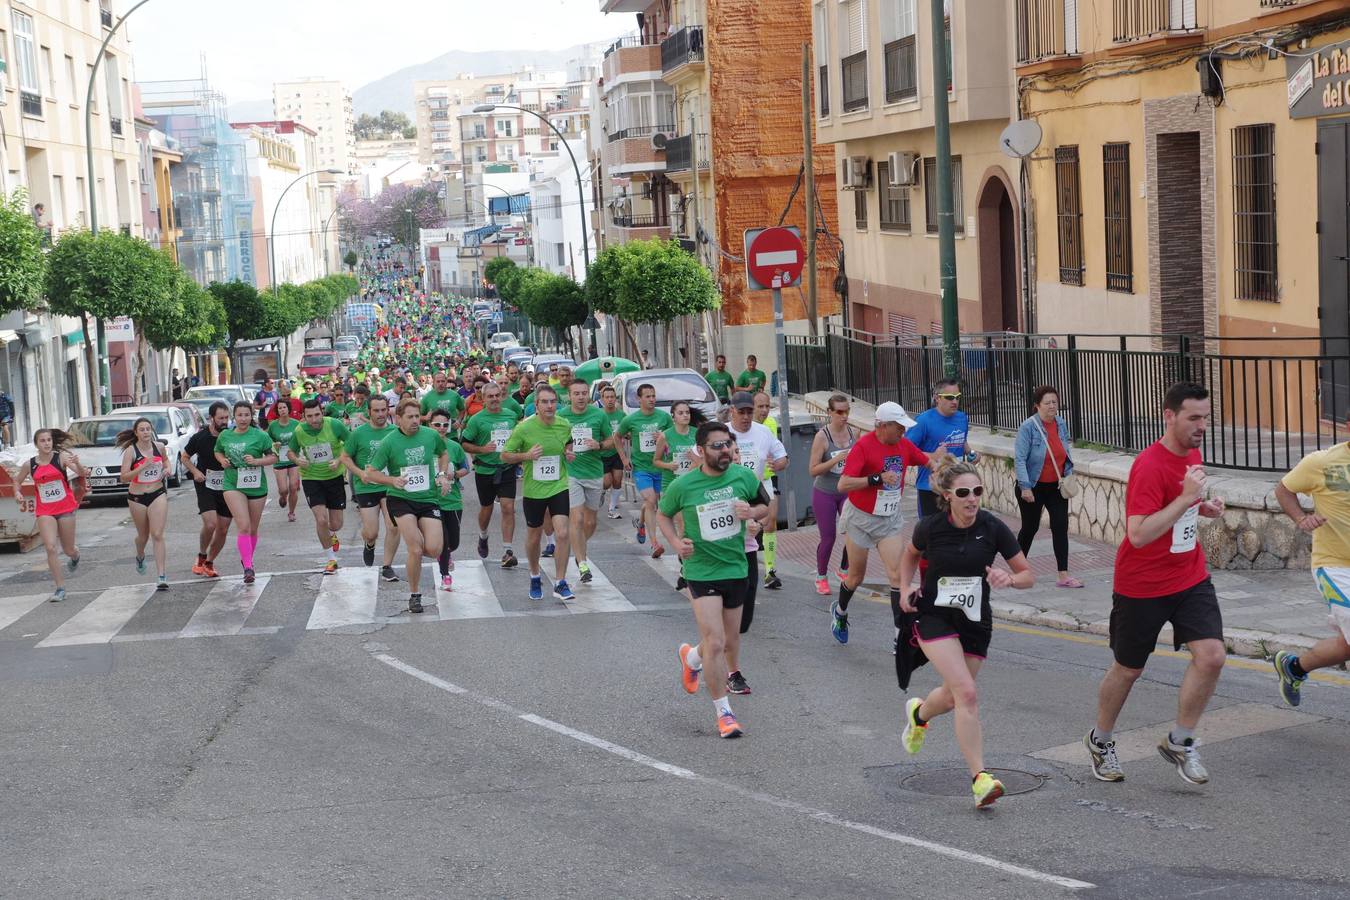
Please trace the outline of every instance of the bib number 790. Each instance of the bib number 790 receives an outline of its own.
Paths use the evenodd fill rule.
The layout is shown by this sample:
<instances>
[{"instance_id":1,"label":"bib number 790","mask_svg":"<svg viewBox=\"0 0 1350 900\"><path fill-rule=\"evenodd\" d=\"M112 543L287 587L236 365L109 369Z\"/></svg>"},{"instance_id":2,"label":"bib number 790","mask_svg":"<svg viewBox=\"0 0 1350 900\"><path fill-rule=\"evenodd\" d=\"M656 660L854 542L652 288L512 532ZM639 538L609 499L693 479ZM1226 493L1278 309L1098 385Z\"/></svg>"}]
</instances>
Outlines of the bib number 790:
<instances>
[{"instance_id":1,"label":"bib number 790","mask_svg":"<svg viewBox=\"0 0 1350 900\"><path fill-rule=\"evenodd\" d=\"M980 621L980 608L983 597L983 579L979 577L955 577L945 576L939 578L937 584L937 595L934 602L935 606L960 609L970 621Z\"/></svg>"}]
</instances>

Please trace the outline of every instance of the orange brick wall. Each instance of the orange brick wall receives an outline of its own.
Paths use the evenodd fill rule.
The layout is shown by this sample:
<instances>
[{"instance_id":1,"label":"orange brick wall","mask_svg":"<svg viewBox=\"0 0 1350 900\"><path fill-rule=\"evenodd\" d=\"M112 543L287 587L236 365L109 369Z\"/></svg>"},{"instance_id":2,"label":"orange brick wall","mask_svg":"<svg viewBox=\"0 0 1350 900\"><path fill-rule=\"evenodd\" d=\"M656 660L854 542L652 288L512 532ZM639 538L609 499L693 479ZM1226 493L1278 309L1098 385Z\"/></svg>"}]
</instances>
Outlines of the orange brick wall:
<instances>
[{"instance_id":1,"label":"orange brick wall","mask_svg":"<svg viewBox=\"0 0 1350 900\"><path fill-rule=\"evenodd\" d=\"M811 41L810 0L708 0L706 49L712 99L711 134L718 237L727 253L743 256L743 232L749 228L777 225L803 159L801 45ZM725 325L772 323L771 291L747 291L743 264L723 258L719 274ZM831 233L839 234L833 145L815 144L816 194ZM837 271L837 244L822 237L817 243L819 314L838 314L840 306L832 285ZM784 292L784 313L786 319L805 319L805 290ZM784 223L805 229L804 186L798 193Z\"/></svg>"}]
</instances>

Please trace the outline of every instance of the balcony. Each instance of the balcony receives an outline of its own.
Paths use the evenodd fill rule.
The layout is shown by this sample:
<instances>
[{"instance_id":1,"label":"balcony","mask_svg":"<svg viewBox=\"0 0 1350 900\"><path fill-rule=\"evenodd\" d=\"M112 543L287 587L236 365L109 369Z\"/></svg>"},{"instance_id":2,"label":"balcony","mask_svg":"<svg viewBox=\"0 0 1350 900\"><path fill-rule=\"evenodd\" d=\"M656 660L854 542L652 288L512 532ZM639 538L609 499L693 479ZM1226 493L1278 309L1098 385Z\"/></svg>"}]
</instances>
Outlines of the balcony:
<instances>
[{"instance_id":1,"label":"balcony","mask_svg":"<svg viewBox=\"0 0 1350 900\"><path fill-rule=\"evenodd\" d=\"M669 216L652 214L639 215L625 214L615 214L610 217L613 228L612 236L617 243L626 243L630 241L657 238L670 238L671 232Z\"/></svg>"},{"instance_id":2,"label":"balcony","mask_svg":"<svg viewBox=\"0 0 1350 900\"><path fill-rule=\"evenodd\" d=\"M661 43L661 69L664 75L668 75L688 67L696 67L700 72L703 68L704 54L704 31L702 27L684 27L670 35Z\"/></svg>"},{"instance_id":3,"label":"balcony","mask_svg":"<svg viewBox=\"0 0 1350 900\"><path fill-rule=\"evenodd\" d=\"M665 151L659 150L653 145L652 136L657 133L672 134L675 130L673 125L631 127L609 134L603 152L606 169L612 174L621 175L643 172L658 172L665 168Z\"/></svg>"},{"instance_id":4,"label":"balcony","mask_svg":"<svg viewBox=\"0 0 1350 900\"><path fill-rule=\"evenodd\" d=\"M695 149L697 152L698 169L703 170L710 168L710 160L708 136L705 132L695 135L683 135L668 142L666 148L666 173L671 174L692 171Z\"/></svg>"},{"instance_id":5,"label":"balcony","mask_svg":"<svg viewBox=\"0 0 1350 900\"><path fill-rule=\"evenodd\" d=\"M1119 43L1150 39L1167 35L1194 31L1198 29L1196 5L1186 0L1113 0L1112 31L1113 42Z\"/></svg>"},{"instance_id":6,"label":"balcony","mask_svg":"<svg viewBox=\"0 0 1350 900\"><path fill-rule=\"evenodd\" d=\"M615 42L606 53L602 65L602 74L606 91L618 82L621 76L660 72L661 68L661 45L654 43L640 43L641 39L635 36Z\"/></svg>"},{"instance_id":7,"label":"balcony","mask_svg":"<svg viewBox=\"0 0 1350 900\"><path fill-rule=\"evenodd\" d=\"M1079 51L1077 31L1077 0L1015 0L1015 23L1017 43L1017 63L1023 65L1040 62L1044 60L1076 55Z\"/></svg>"}]
</instances>

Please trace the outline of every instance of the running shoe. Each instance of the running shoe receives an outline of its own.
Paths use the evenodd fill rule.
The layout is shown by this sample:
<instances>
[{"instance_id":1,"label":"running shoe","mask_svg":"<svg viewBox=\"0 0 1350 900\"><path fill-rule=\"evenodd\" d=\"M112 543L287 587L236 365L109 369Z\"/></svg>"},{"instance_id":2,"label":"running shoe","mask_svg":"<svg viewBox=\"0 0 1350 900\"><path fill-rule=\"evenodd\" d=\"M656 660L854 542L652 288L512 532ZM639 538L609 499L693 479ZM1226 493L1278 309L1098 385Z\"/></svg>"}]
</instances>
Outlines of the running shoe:
<instances>
[{"instance_id":1,"label":"running shoe","mask_svg":"<svg viewBox=\"0 0 1350 900\"><path fill-rule=\"evenodd\" d=\"M775 569L769 569L764 580L764 588L775 590L781 589L783 583L777 574Z\"/></svg>"},{"instance_id":2,"label":"running shoe","mask_svg":"<svg viewBox=\"0 0 1350 900\"><path fill-rule=\"evenodd\" d=\"M815 588L818 595L827 596L831 594L832 590L827 579L822 577L815 580Z\"/></svg>"},{"instance_id":3,"label":"running shoe","mask_svg":"<svg viewBox=\"0 0 1350 900\"><path fill-rule=\"evenodd\" d=\"M841 583L845 582L848 577L848 570L842 568L837 571L836 576Z\"/></svg>"},{"instance_id":4,"label":"running shoe","mask_svg":"<svg viewBox=\"0 0 1350 900\"><path fill-rule=\"evenodd\" d=\"M847 614L839 611L837 602L831 605L831 630L832 634L839 643L844 644L848 642L849 631Z\"/></svg>"},{"instance_id":5,"label":"running shoe","mask_svg":"<svg viewBox=\"0 0 1350 900\"><path fill-rule=\"evenodd\" d=\"M737 738L743 735L743 731L733 713L729 712L725 712L720 715L718 719L718 727L720 736L725 739Z\"/></svg>"},{"instance_id":6,"label":"running shoe","mask_svg":"<svg viewBox=\"0 0 1350 900\"><path fill-rule=\"evenodd\" d=\"M1286 703L1296 708L1301 702L1301 685L1307 678L1306 673L1303 677L1294 676L1290 670L1290 663L1297 660L1298 656L1287 651L1278 651L1273 661L1280 683L1280 693Z\"/></svg>"},{"instance_id":7,"label":"running shoe","mask_svg":"<svg viewBox=\"0 0 1350 900\"><path fill-rule=\"evenodd\" d=\"M579 564L580 575L579 582L583 584L587 584L591 583L593 579L593 575L589 564L582 563L584 564Z\"/></svg>"},{"instance_id":8,"label":"running shoe","mask_svg":"<svg viewBox=\"0 0 1350 900\"><path fill-rule=\"evenodd\" d=\"M1108 741L1103 744L1097 743L1091 730L1084 737L1083 741L1089 753L1093 775L1099 780L1109 782L1116 782L1124 780L1125 775L1117 756L1115 740Z\"/></svg>"},{"instance_id":9,"label":"running shoe","mask_svg":"<svg viewBox=\"0 0 1350 900\"><path fill-rule=\"evenodd\" d=\"M1197 743L1194 738L1187 738L1182 745L1171 742L1170 733L1159 742L1158 749L1161 756L1175 765L1178 773L1183 780L1191 784L1200 785L1207 783L1208 774L1200 759Z\"/></svg>"},{"instance_id":10,"label":"running shoe","mask_svg":"<svg viewBox=\"0 0 1350 900\"><path fill-rule=\"evenodd\" d=\"M658 543L653 546L651 553L651 558L658 559L664 555L665 551L665 547Z\"/></svg>"},{"instance_id":11,"label":"running shoe","mask_svg":"<svg viewBox=\"0 0 1350 900\"><path fill-rule=\"evenodd\" d=\"M693 649L692 645L685 643L680 646L678 653L682 670L682 684L687 693L693 694L697 693L699 685L699 678L701 670L692 669L687 663L687 656Z\"/></svg>"},{"instance_id":12,"label":"running shoe","mask_svg":"<svg viewBox=\"0 0 1350 900\"><path fill-rule=\"evenodd\" d=\"M392 566L381 566L380 576L381 580L390 583L398 582L400 580Z\"/></svg>"},{"instance_id":13,"label":"running shoe","mask_svg":"<svg viewBox=\"0 0 1350 900\"><path fill-rule=\"evenodd\" d=\"M480 559L486 559L489 554L489 541L487 537L479 537L477 544L477 552Z\"/></svg>"},{"instance_id":14,"label":"running shoe","mask_svg":"<svg viewBox=\"0 0 1350 900\"><path fill-rule=\"evenodd\" d=\"M334 553L337 553L340 549L340 542L339 537L336 533L332 533L331 546Z\"/></svg>"},{"instance_id":15,"label":"running shoe","mask_svg":"<svg viewBox=\"0 0 1350 900\"><path fill-rule=\"evenodd\" d=\"M565 580L561 580L556 583L553 590L553 597L563 600L571 600L575 599L575 595Z\"/></svg>"},{"instance_id":16,"label":"running shoe","mask_svg":"<svg viewBox=\"0 0 1350 900\"><path fill-rule=\"evenodd\" d=\"M447 591L452 589L452 576L448 574L442 576L441 581L441 585L442 589Z\"/></svg>"},{"instance_id":17,"label":"running shoe","mask_svg":"<svg viewBox=\"0 0 1350 900\"><path fill-rule=\"evenodd\" d=\"M688 582L682 574L677 577L675 585L675 590L682 591L688 587Z\"/></svg>"},{"instance_id":18,"label":"running shoe","mask_svg":"<svg viewBox=\"0 0 1350 900\"><path fill-rule=\"evenodd\" d=\"M916 718L918 710L923 702L921 698L912 698L906 702L905 711L905 725L902 735L902 745L909 754L917 754L922 748L928 728L928 724L919 725Z\"/></svg>"},{"instance_id":19,"label":"running shoe","mask_svg":"<svg viewBox=\"0 0 1350 900\"><path fill-rule=\"evenodd\" d=\"M246 584L251 584L255 582L255 571L251 568L245 568L244 571L243 582Z\"/></svg>"},{"instance_id":20,"label":"running shoe","mask_svg":"<svg viewBox=\"0 0 1350 900\"><path fill-rule=\"evenodd\" d=\"M205 560L199 557L192 567L191 571L193 575L204 576L205 574Z\"/></svg>"},{"instance_id":21,"label":"running shoe","mask_svg":"<svg viewBox=\"0 0 1350 900\"><path fill-rule=\"evenodd\" d=\"M288 512L287 521L290 523L294 523L296 520L296 513L292 510Z\"/></svg>"},{"instance_id":22,"label":"running shoe","mask_svg":"<svg viewBox=\"0 0 1350 900\"><path fill-rule=\"evenodd\" d=\"M639 544L644 544L647 539L647 534L645 522L639 522L637 529L637 540Z\"/></svg>"},{"instance_id":23,"label":"running shoe","mask_svg":"<svg viewBox=\"0 0 1350 900\"><path fill-rule=\"evenodd\" d=\"M976 777L972 785L972 790L977 808L985 808L991 805L1004 794L1004 788L1001 782L987 772L980 772Z\"/></svg>"},{"instance_id":24,"label":"running shoe","mask_svg":"<svg viewBox=\"0 0 1350 900\"><path fill-rule=\"evenodd\" d=\"M555 544L551 543L544 547L541 553L541 557L546 558L552 558L555 554Z\"/></svg>"},{"instance_id":25,"label":"running shoe","mask_svg":"<svg viewBox=\"0 0 1350 900\"><path fill-rule=\"evenodd\" d=\"M64 601L66 598L66 588L56 588L48 601L54 603Z\"/></svg>"},{"instance_id":26,"label":"running shoe","mask_svg":"<svg viewBox=\"0 0 1350 900\"><path fill-rule=\"evenodd\" d=\"M409 599L408 604L410 613L419 614L424 611L422 600L422 595L419 593L411 593Z\"/></svg>"},{"instance_id":27,"label":"running shoe","mask_svg":"<svg viewBox=\"0 0 1350 900\"><path fill-rule=\"evenodd\" d=\"M204 565L204 575L209 578L216 578L220 577L219 573L215 568L212 561L207 561Z\"/></svg>"},{"instance_id":28,"label":"running shoe","mask_svg":"<svg viewBox=\"0 0 1350 900\"><path fill-rule=\"evenodd\" d=\"M363 555L362 553L363 564L368 567L373 566L376 546L372 543L367 543L363 545Z\"/></svg>"},{"instance_id":29,"label":"running shoe","mask_svg":"<svg viewBox=\"0 0 1350 900\"><path fill-rule=\"evenodd\" d=\"M729 674L727 685L727 689L729 693L741 695L748 695L752 693L750 687L741 672L737 671Z\"/></svg>"},{"instance_id":30,"label":"running shoe","mask_svg":"<svg viewBox=\"0 0 1350 900\"><path fill-rule=\"evenodd\" d=\"M145 560L144 556L136 556L135 561L136 569L138 574L145 574L146 568Z\"/></svg>"},{"instance_id":31,"label":"running shoe","mask_svg":"<svg viewBox=\"0 0 1350 900\"><path fill-rule=\"evenodd\" d=\"M610 509L607 513L607 518L612 520L617 519L621 519L624 515L616 509Z\"/></svg>"},{"instance_id":32,"label":"running shoe","mask_svg":"<svg viewBox=\"0 0 1350 900\"><path fill-rule=\"evenodd\" d=\"M532 600L543 600L542 580L542 576L530 576L529 597Z\"/></svg>"},{"instance_id":33,"label":"running shoe","mask_svg":"<svg viewBox=\"0 0 1350 900\"><path fill-rule=\"evenodd\" d=\"M518 560L514 553L511 550L507 550L504 554L501 560L501 568L506 569L515 568L518 564Z\"/></svg>"},{"instance_id":34,"label":"running shoe","mask_svg":"<svg viewBox=\"0 0 1350 900\"><path fill-rule=\"evenodd\" d=\"M80 555L77 555L72 558L68 558L66 564L68 573L73 574L77 569L80 563L81 559Z\"/></svg>"},{"instance_id":35,"label":"running shoe","mask_svg":"<svg viewBox=\"0 0 1350 900\"><path fill-rule=\"evenodd\" d=\"M324 574L327 575L334 574L338 569L338 562L334 559L329 559L324 568Z\"/></svg>"},{"instance_id":36,"label":"running shoe","mask_svg":"<svg viewBox=\"0 0 1350 900\"><path fill-rule=\"evenodd\" d=\"M162 575L157 577L156 591L159 592L169 591L169 585L166 576Z\"/></svg>"}]
</instances>

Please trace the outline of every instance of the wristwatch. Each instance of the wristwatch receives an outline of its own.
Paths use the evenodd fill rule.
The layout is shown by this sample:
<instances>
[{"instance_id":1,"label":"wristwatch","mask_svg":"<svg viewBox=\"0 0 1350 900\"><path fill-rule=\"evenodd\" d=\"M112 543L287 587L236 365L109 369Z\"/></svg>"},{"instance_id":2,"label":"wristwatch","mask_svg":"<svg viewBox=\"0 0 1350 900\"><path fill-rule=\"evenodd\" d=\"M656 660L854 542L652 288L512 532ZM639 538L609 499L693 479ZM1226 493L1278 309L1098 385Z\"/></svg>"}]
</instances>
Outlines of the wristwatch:
<instances>
[{"instance_id":1,"label":"wristwatch","mask_svg":"<svg viewBox=\"0 0 1350 900\"><path fill-rule=\"evenodd\" d=\"M873 474L868 476L867 481L869 486L874 487L879 487L882 483L882 474Z\"/></svg>"}]
</instances>

